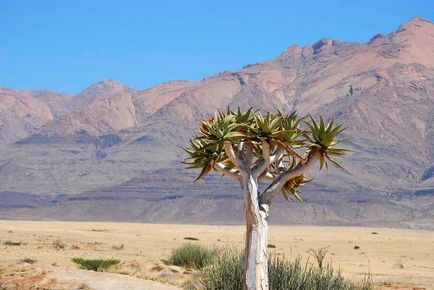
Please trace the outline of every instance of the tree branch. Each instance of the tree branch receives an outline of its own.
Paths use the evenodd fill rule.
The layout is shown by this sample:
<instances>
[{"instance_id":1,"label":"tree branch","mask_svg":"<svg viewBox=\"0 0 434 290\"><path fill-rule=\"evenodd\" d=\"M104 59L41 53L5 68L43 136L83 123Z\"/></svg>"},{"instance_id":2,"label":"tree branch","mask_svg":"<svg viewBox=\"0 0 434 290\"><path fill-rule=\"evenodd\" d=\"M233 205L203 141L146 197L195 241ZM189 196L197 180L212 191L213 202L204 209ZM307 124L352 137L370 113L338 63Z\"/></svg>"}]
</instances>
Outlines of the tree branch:
<instances>
[{"instance_id":1,"label":"tree branch","mask_svg":"<svg viewBox=\"0 0 434 290\"><path fill-rule=\"evenodd\" d=\"M276 178L271 184L261 195L260 200L260 204L266 204L271 205L272 200L280 193L285 183L291 179L301 175L308 171L312 169L318 159L320 152L313 152L312 154L306 162L302 164L300 163L292 170L286 171L282 173L278 176Z\"/></svg>"},{"instance_id":2,"label":"tree branch","mask_svg":"<svg viewBox=\"0 0 434 290\"><path fill-rule=\"evenodd\" d=\"M280 159L286 151L284 147L279 146L278 149L277 149L275 154L270 157L270 163L272 163Z\"/></svg>"},{"instance_id":3,"label":"tree branch","mask_svg":"<svg viewBox=\"0 0 434 290\"><path fill-rule=\"evenodd\" d=\"M235 154L233 147L230 142L224 142L224 149L227 155L233 164L241 170L246 170L246 168L244 162L240 157Z\"/></svg>"},{"instance_id":4,"label":"tree branch","mask_svg":"<svg viewBox=\"0 0 434 290\"><path fill-rule=\"evenodd\" d=\"M261 138L262 144L262 157L258 164L257 164L253 170L254 176L255 174L257 178L258 177L264 173L265 171L269 166L271 162L270 161L270 146L266 140L264 139L266 138Z\"/></svg>"},{"instance_id":5,"label":"tree branch","mask_svg":"<svg viewBox=\"0 0 434 290\"><path fill-rule=\"evenodd\" d=\"M276 161L280 159L285 152L285 148L282 147L278 145L277 149L275 153L275 154L270 156L270 148L268 143L264 140L263 139L262 149L263 153L263 157L259 160L257 164L253 169L254 174L259 177L260 176L268 169L269 165Z\"/></svg>"},{"instance_id":6,"label":"tree branch","mask_svg":"<svg viewBox=\"0 0 434 290\"><path fill-rule=\"evenodd\" d=\"M245 162L248 167L250 167L252 163L253 157L253 152L254 148L252 143L250 142L249 142L245 144L246 147Z\"/></svg>"},{"instance_id":7,"label":"tree branch","mask_svg":"<svg viewBox=\"0 0 434 290\"><path fill-rule=\"evenodd\" d=\"M240 181L240 175L238 170L232 168L232 169L228 166L220 162L219 162L214 165L214 169L218 172L236 179L236 180Z\"/></svg>"},{"instance_id":8,"label":"tree branch","mask_svg":"<svg viewBox=\"0 0 434 290\"><path fill-rule=\"evenodd\" d=\"M266 172L260 176L259 179L260 180L273 180L274 182L275 176L273 176L270 172Z\"/></svg>"},{"instance_id":9,"label":"tree branch","mask_svg":"<svg viewBox=\"0 0 434 290\"><path fill-rule=\"evenodd\" d=\"M238 148L238 155L241 160L245 160L245 142L244 140L240 140Z\"/></svg>"}]
</instances>

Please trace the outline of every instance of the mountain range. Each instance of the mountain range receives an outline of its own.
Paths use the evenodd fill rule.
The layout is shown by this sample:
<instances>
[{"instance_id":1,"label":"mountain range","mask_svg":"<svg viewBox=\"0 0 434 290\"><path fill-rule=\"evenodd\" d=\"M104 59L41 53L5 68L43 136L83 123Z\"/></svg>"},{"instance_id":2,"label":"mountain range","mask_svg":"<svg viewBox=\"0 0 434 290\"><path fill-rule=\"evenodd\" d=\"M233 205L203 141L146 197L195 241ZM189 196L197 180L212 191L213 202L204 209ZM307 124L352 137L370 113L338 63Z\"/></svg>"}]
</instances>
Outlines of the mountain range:
<instances>
[{"instance_id":1,"label":"mountain range","mask_svg":"<svg viewBox=\"0 0 434 290\"><path fill-rule=\"evenodd\" d=\"M293 45L269 61L247 65L239 70L227 71L196 81L171 81L143 90L134 89L113 80L104 80L90 86L75 96L47 91L18 90L0 87L0 219L15 219L96 220L191 223L243 223L243 201L240 189L229 179L215 174L200 182L192 183L197 172L186 170L181 162L185 156L182 150L202 118L212 114L217 108L236 107L289 112L296 110L300 115L310 114L336 120L349 128L344 134L352 139L345 146L355 152L343 161L349 173L331 167L328 173L313 172L314 181L302 189L303 203L280 201L273 206L270 219L276 223L388 226L434 228L434 23L416 16L388 35L376 34L366 43L351 43L325 38L304 47Z\"/></svg>"}]
</instances>

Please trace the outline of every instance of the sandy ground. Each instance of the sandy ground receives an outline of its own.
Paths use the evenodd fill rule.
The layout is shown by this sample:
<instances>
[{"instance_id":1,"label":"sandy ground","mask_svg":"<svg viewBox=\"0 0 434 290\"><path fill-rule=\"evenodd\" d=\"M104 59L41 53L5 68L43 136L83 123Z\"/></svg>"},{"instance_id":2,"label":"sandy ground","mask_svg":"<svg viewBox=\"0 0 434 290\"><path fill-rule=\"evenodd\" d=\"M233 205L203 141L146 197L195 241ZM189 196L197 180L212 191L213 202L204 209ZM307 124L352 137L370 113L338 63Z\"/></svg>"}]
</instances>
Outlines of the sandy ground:
<instances>
[{"instance_id":1,"label":"sandy ground","mask_svg":"<svg viewBox=\"0 0 434 290\"><path fill-rule=\"evenodd\" d=\"M180 290L181 288L171 285L163 284L159 282L137 278L121 274L98 272L76 269L68 269L59 267L47 266L39 266L22 263L13 266L9 266L6 270L2 270L0 278L0 289L66 289L70 290L72 289L117 290L121 289L136 290Z\"/></svg>"},{"instance_id":2,"label":"sandy ground","mask_svg":"<svg viewBox=\"0 0 434 290\"><path fill-rule=\"evenodd\" d=\"M122 280L125 289L145 289L146 278L166 283L149 285L150 289L178 289L170 284L181 286L195 275L194 271L173 266L165 266L160 260L168 257L172 248L185 242L184 237L193 237L199 239L198 243L210 246L234 246L239 248L243 246L244 227L237 226L180 225L81 222L0 221L0 279L18 272L41 271L44 276L45 282L55 280L71 283L75 281L76 289L107 289L98 284L102 281L112 281L114 290ZM292 258L299 256L312 260L308 253L309 249L329 247L327 259L340 268L344 275L354 280L362 280L367 273L372 274L372 279L387 289L388 285L409 285L399 289L434 289L434 231L378 228L294 226L270 226L269 243L276 247L269 251ZM124 275L79 270L71 261L72 257L95 258L114 258L122 260L120 266L110 271ZM20 242L20 246L4 245L7 241ZM26 258L32 259L36 262L31 265L22 262ZM130 288L126 288L127 283L132 283Z\"/></svg>"}]
</instances>

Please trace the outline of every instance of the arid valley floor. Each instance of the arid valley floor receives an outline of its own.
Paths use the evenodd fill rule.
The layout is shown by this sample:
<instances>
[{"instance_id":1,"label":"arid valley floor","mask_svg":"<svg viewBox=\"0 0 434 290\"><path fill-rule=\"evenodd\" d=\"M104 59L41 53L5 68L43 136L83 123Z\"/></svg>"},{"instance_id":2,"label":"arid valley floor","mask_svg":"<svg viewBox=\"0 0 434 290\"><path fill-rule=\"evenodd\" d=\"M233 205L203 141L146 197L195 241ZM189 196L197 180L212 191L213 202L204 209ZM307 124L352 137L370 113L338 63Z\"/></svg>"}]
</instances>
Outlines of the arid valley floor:
<instances>
[{"instance_id":1,"label":"arid valley floor","mask_svg":"<svg viewBox=\"0 0 434 290\"><path fill-rule=\"evenodd\" d=\"M242 248L243 242L243 226L179 225L124 223L19 221L0 221L0 289L21 286L17 289L28 289L32 286L70 289L119 289L121 284L123 289L154 289L158 290L181 289L182 284L194 277L195 271L172 266L164 265L160 260L168 257L172 248L185 242L184 237L193 237L200 240L195 242L210 246ZM269 240L276 247L269 250L292 259L300 255L305 259L309 258L307 250L329 247L328 258L336 268L340 268L344 275L354 280L362 280L368 272L372 275L372 280L382 289L434 289L434 231L380 228L295 226L271 226ZM120 265L110 271L118 274L95 272L80 270L71 261L72 257L95 258L115 258L121 261ZM24 258L35 260L33 264L23 262ZM7 245L9 241L20 245Z\"/></svg>"}]
</instances>

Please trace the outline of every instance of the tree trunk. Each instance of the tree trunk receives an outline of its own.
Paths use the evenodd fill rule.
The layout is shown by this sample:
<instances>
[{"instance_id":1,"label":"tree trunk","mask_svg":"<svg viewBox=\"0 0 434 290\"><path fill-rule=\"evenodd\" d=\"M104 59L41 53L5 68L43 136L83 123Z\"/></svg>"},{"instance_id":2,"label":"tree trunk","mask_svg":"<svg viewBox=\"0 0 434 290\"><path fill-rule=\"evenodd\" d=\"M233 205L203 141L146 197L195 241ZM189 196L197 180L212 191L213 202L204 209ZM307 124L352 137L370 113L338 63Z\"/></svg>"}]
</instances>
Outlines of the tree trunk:
<instances>
[{"instance_id":1,"label":"tree trunk","mask_svg":"<svg viewBox=\"0 0 434 290\"><path fill-rule=\"evenodd\" d=\"M243 290L269 290L268 277L268 263L267 254L268 232L268 225L267 221L268 213L268 205L261 206L259 203L258 190L258 184L256 179L251 175L243 176L243 185L245 196L246 224L246 230L245 247L243 267Z\"/></svg>"}]
</instances>

